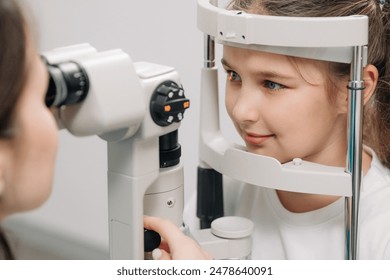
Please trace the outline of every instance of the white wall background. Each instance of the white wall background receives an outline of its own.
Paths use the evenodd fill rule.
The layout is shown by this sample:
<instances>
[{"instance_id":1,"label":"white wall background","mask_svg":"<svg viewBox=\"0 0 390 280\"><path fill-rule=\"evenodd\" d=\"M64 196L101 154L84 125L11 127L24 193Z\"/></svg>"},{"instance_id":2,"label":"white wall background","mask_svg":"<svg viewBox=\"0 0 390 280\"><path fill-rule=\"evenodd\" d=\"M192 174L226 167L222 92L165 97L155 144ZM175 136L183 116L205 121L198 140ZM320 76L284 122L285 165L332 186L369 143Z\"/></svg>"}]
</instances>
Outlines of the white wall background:
<instances>
[{"instance_id":1,"label":"white wall background","mask_svg":"<svg viewBox=\"0 0 390 280\"><path fill-rule=\"evenodd\" d=\"M150 0L146 1L120 0L25 0L32 11L37 31L39 50L44 51L57 47L87 42L99 50L120 48L129 53L134 61L146 61L175 67L181 77L187 97L191 99L191 109L187 111L181 126L179 135L182 146L182 160L185 167L185 178L186 198L195 187L198 156L198 129L200 70L203 64L203 34L196 28L196 0ZM77 138L64 131L60 131L60 144L53 193L49 201L40 208L31 212L19 214L9 218L8 223L15 223L37 229L53 236L58 236L107 251L108 247L106 156L106 143L98 137Z\"/></svg>"}]
</instances>

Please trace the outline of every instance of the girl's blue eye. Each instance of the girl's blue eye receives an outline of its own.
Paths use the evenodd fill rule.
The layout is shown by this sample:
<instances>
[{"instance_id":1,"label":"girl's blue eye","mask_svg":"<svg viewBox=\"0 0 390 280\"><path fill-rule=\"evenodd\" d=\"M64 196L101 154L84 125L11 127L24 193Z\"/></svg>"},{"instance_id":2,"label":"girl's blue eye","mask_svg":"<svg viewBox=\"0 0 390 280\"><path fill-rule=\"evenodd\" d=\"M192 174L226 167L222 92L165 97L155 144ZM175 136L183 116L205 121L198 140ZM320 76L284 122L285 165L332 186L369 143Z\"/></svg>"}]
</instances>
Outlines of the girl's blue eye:
<instances>
[{"instance_id":1,"label":"girl's blue eye","mask_svg":"<svg viewBox=\"0 0 390 280\"><path fill-rule=\"evenodd\" d=\"M237 81L241 81L241 78L240 77L236 72L232 71L227 71L228 79L228 80L232 82Z\"/></svg>"},{"instance_id":2,"label":"girl's blue eye","mask_svg":"<svg viewBox=\"0 0 390 280\"><path fill-rule=\"evenodd\" d=\"M285 88L283 85L277 83L272 81L267 80L264 82L264 86L269 89L272 90L279 90Z\"/></svg>"}]
</instances>

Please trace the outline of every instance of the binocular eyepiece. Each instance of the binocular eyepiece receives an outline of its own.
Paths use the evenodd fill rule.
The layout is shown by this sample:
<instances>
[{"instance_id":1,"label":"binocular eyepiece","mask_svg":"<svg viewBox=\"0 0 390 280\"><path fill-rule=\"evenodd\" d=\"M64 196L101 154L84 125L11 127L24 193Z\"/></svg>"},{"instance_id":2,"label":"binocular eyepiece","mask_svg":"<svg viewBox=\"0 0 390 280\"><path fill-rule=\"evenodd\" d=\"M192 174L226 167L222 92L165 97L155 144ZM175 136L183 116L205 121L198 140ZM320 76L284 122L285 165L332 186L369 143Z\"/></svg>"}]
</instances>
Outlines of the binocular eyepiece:
<instances>
[{"instance_id":1,"label":"binocular eyepiece","mask_svg":"<svg viewBox=\"0 0 390 280\"><path fill-rule=\"evenodd\" d=\"M49 83L45 99L46 106L49 107L55 106L56 107L60 107L64 105L69 105L78 103L84 100L88 93L89 87L89 82L87 74L84 70L77 62L68 61L53 65L47 64L47 68L49 73Z\"/></svg>"}]
</instances>

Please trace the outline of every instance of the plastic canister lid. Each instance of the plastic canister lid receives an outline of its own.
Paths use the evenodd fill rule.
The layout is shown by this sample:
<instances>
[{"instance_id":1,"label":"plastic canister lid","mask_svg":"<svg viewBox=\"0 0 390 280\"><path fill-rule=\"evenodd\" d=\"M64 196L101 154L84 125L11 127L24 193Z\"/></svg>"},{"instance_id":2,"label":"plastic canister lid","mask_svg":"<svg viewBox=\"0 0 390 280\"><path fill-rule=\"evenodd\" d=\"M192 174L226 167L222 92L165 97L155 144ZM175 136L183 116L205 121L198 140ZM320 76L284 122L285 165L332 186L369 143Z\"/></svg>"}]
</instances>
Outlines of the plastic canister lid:
<instances>
[{"instance_id":1,"label":"plastic canister lid","mask_svg":"<svg viewBox=\"0 0 390 280\"><path fill-rule=\"evenodd\" d=\"M236 239L249 237L253 233L254 227L253 222L248 219L242 217L230 216L222 217L215 220L211 223L211 231L214 235L222 238L231 239Z\"/></svg>"}]
</instances>

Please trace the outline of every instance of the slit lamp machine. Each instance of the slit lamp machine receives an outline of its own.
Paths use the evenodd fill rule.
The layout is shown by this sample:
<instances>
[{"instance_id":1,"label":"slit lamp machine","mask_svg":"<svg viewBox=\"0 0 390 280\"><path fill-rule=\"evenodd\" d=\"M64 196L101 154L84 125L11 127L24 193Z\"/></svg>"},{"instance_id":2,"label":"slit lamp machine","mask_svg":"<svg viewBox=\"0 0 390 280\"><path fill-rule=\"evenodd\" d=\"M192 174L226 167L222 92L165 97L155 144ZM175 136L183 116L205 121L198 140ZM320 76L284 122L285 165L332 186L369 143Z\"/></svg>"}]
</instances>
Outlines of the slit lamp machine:
<instances>
[{"instance_id":1,"label":"slit lamp machine","mask_svg":"<svg viewBox=\"0 0 390 280\"><path fill-rule=\"evenodd\" d=\"M171 220L194 238L217 259L250 259L252 222L240 217L223 217L222 189L222 175L250 184L297 192L345 196L345 249L345 259L357 259L359 198L361 184L363 96L364 84L362 74L367 58L368 28L368 18L364 16L320 18L281 17L256 15L220 8L214 0L198 0L198 27L204 34L204 66L201 71L201 100L200 109L198 188L197 215L200 219L201 229L193 232L183 225L183 194L184 190L183 167L180 161L181 151L178 139L178 130L190 103L186 96L178 74L174 68L145 62L133 62L129 55L118 49L100 52L88 44L83 44L55 49L41 54L50 72L50 82L45 101L49 107L55 107L58 125L77 136L97 135L107 142L108 158L108 194L110 259L144 259L146 248L155 234L146 234L143 225L143 215L160 216ZM348 149L346 155L346 168L325 166L298 159L282 164L274 158L246 152L245 147L228 143L221 132L219 120L218 79L218 70L215 64L215 43L292 56L350 64L348 131ZM242 161L249 163L245 169L239 167Z\"/></svg>"}]
</instances>

